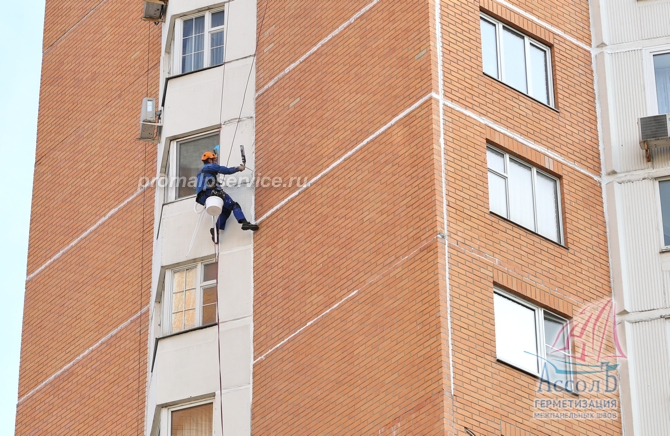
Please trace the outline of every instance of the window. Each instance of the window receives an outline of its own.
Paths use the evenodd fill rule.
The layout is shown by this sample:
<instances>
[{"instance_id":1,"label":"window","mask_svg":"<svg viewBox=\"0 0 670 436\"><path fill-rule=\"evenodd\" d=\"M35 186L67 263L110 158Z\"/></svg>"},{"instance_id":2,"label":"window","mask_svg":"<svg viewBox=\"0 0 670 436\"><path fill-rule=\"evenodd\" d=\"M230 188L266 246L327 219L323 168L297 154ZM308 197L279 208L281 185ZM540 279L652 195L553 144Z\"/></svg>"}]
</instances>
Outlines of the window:
<instances>
[{"instance_id":1,"label":"window","mask_svg":"<svg viewBox=\"0 0 670 436\"><path fill-rule=\"evenodd\" d=\"M568 337L569 325L567 321L543 309L496 289L494 296L496 351L498 359L523 370L553 382L557 380L570 380L569 366L571 349Z\"/></svg>"},{"instance_id":2,"label":"window","mask_svg":"<svg viewBox=\"0 0 670 436\"><path fill-rule=\"evenodd\" d=\"M203 152L212 151L219 141L219 134L217 133L176 142L174 152L170 152L169 156L176 156L175 170L168 170L167 173L171 175L176 173L176 180L170 184L175 186L174 198L169 198L169 200L173 200L191 196L196 194L196 181L197 175L204 165L201 160ZM168 168L172 163L168 159Z\"/></svg>"},{"instance_id":3,"label":"window","mask_svg":"<svg viewBox=\"0 0 670 436\"><path fill-rule=\"evenodd\" d=\"M178 19L175 25L176 32L175 45L175 63L174 68L176 74L192 72L208 67L222 64L224 61L225 11L219 11L207 12L202 15Z\"/></svg>"},{"instance_id":4,"label":"window","mask_svg":"<svg viewBox=\"0 0 670 436\"><path fill-rule=\"evenodd\" d=\"M517 90L527 94L545 104L553 106L553 84L551 76L551 52L549 48L538 42L487 16L481 15L482 56L484 73L507 84Z\"/></svg>"},{"instance_id":5,"label":"window","mask_svg":"<svg viewBox=\"0 0 670 436\"><path fill-rule=\"evenodd\" d=\"M213 402L204 404L182 408L173 408L169 410L169 421L168 426L170 436L213 436Z\"/></svg>"},{"instance_id":6,"label":"window","mask_svg":"<svg viewBox=\"0 0 670 436\"><path fill-rule=\"evenodd\" d=\"M525 163L489 146L487 152L489 188L489 205L491 212L510 220L557 243L562 244L562 235L559 181L555 178Z\"/></svg>"},{"instance_id":7,"label":"window","mask_svg":"<svg viewBox=\"0 0 670 436\"><path fill-rule=\"evenodd\" d=\"M659 114L663 114L670 113L670 52L653 55L654 74L658 111Z\"/></svg>"},{"instance_id":8,"label":"window","mask_svg":"<svg viewBox=\"0 0 670 436\"><path fill-rule=\"evenodd\" d=\"M670 246L670 180L660 180L659 183L659 188L661 209L662 221L662 230L663 236L664 246Z\"/></svg>"},{"instance_id":9,"label":"window","mask_svg":"<svg viewBox=\"0 0 670 436\"><path fill-rule=\"evenodd\" d=\"M164 334L176 333L201 326L216 323L216 263L204 263L170 271L166 285L165 297L165 308L164 319L170 320L164 326Z\"/></svg>"}]
</instances>

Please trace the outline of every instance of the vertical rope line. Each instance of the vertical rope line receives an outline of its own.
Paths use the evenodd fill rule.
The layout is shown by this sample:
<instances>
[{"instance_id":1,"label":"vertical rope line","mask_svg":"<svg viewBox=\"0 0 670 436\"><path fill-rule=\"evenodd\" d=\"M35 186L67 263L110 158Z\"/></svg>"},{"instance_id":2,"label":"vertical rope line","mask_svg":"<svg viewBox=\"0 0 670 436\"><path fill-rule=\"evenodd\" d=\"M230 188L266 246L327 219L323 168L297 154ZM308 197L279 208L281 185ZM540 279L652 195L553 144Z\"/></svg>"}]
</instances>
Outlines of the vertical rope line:
<instances>
[{"instance_id":1,"label":"vertical rope line","mask_svg":"<svg viewBox=\"0 0 670 436\"><path fill-rule=\"evenodd\" d=\"M225 166L228 166L234 143L239 124L239 122L243 109L251 74L253 72L254 66L256 63L258 49L263 28L269 0L266 0L263 14L257 37L255 51L253 57L252 63L250 69L247 79L244 92L239 114L236 120L236 124L234 134L232 139L229 153L227 161Z\"/></svg>"},{"instance_id":2,"label":"vertical rope line","mask_svg":"<svg viewBox=\"0 0 670 436\"><path fill-rule=\"evenodd\" d=\"M142 345L142 314L138 318L139 327L138 328L138 363L137 386L137 433L139 436L143 433L141 429L142 416L141 411L141 397ZM145 216L146 202L146 189L142 194L142 216L140 237L141 251L139 310L141 311L143 306L144 275L144 238L146 223ZM146 96L149 97L149 80L150 58L151 28L151 24L149 24L148 40L147 47ZM145 142L144 146L143 169L140 177L146 176L147 166L147 147Z\"/></svg>"},{"instance_id":3,"label":"vertical rope line","mask_svg":"<svg viewBox=\"0 0 670 436\"><path fill-rule=\"evenodd\" d=\"M216 243L214 241L215 249L215 259L216 265L215 274L216 316L217 338L218 362L219 388L219 406L220 410L221 432L222 436L224 432L223 406L222 395L222 383L221 360L220 333L220 320L219 313L220 309L219 302L219 283L218 279L219 261L219 245L220 241L217 227L216 226L216 219L213 215L212 219Z\"/></svg>"},{"instance_id":4,"label":"vertical rope line","mask_svg":"<svg viewBox=\"0 0 670 436\"><path fill-rule=\"evenodd\" d=\"M223 123L222 116L224 96L225 82L226 60L227 52L228 32L230 11L228 3L225 7L224 12L225 21L224 28L224 39L222 60L223 62L221 88L220 112L219 119L219 154L221 153L222 133L222 125ZM219 156L217 154L217 164L220 164ZM211 47L210 49L210 57L211 55Z\"/></svg>"}]
</instances>

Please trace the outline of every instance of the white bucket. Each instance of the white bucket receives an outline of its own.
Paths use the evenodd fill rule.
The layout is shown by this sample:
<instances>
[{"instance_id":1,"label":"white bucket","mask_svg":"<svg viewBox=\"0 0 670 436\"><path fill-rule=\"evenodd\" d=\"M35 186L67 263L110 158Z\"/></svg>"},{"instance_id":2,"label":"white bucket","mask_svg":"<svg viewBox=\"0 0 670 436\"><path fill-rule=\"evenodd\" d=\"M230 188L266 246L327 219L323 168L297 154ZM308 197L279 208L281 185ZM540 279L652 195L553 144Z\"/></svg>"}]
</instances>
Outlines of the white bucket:
<instances>
[{"instance_id":1,"label":"white bucket","mask_svg":"<svg viewBox=\"0 0 670 436\"><path fill-rule=\"evenodd\" d=\"M208 214L212 216L216 216L221 214L224 201L219 197L213 196L209 196L206 201L206 210Z\"/></svg>"}]
</instances>

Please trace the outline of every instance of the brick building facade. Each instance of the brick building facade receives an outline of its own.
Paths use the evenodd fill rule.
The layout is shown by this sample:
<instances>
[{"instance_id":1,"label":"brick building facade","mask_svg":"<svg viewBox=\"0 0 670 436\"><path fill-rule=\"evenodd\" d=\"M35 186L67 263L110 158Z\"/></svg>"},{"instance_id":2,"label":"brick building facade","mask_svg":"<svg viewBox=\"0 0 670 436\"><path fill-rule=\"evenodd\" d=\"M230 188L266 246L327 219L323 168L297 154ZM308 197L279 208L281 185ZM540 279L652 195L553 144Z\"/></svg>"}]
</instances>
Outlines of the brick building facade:
<instances>
[{"instance_id":1,"label":"brick building facade","mask_svg":"<svg viewBox=\"0 0 670 436\"><path fill-rule=\"evenodd\" d=\"M107 0L93 9L90 2L48 1L46 5L37 146L30 234L16 427L16 435L132 434L143 425L147 311L137 315L149 302L151 261L152 195L147 191L137 194L138 177L155 173L155 148L137 141L138 103L144 95L157 93L160 31L154 26L139 20L142 5L130 0Z\"/></svg>"},{"instance_id":2,"label":"brick building facade","mask_svg":"<svg viewBox=\"0 0 670 436\"><path fill-rule=\"evenodd\" d=\"M45 52L33 217L65 209L66 231L49 237L43 222L32 221L20 393L17 434L50 433L86 433L118 420L124 424L106 431L112 434L132 434L139 418L145 435L175 434L176 412L209 405L213 422L208 434L465 434L486 435L621 434L621 419L536 419L538 398L618 400L616 392L539 394L541 361L531 370L505 344L514 320L502 308L534 316L534 354L547 358L549 324L581 319L584 306L611 299L588 3L485 0L458 2L359 0L323 3L238 0L228 3L174 0L166 8L159 54L157 28L139 22L140 10L108 0L115 9L124 36L108 37L109 45L120 39L128 46L117 62L91 62L91 68L109 69L106 79L80 68L75 72L106 86L78 86L118 106L118 115L96 110L97 126L115 126L115 153L108 153L109 129L78 127L85 118L69 116L72 127L62 128L62 103L47 113L56 93L71 89L65 82L48 82L68 61ZM216 259L206 223L198 230L190 196L158 188L152 215L150 188L135 197L137 176L180 176L190 146L217 136L223 157L245 145L256 177L280 178L307 177L308 185L272 187L239 181L228 191L262 227L252 237L230 220L221 240L217 284L220 323L208 326L202 319L186 329L173 323L181 270L199 273ZM80 205L68 193L78 155L93 148L106 156L94 164L114 169L116 192ZM159 98L163 127L158 148L134 141L139 100L147 94L147 28L156 29L149 40L149 96ZM226 32L223 65L215 64L215 36L204 46L210 63L189 72L187 38L203 16L205 33ZM131 200L35 276L33 272L130 196ZM83 45L85 22L95 31L94 11L53 48ZM44 409L36 402L64 393L72 414L54 414L60 399ZM515 81L513 51L523 40L524 84ZM61 202L42 200L46 181L63 184ZM64 301L47 322L37 315L57 297ZM612 334L599 343L605 355L617 354ZM569 378L572 382L607 382L603 374ZM541 94L536 59L545 64L545 95ZM482 39L485 26L496 28L493 45ZM76 148L63 147L65 131L74 136ZM61 159L39 161L53 149ZM110 405L119 418L99 413ZM193 289L209 287L204 275ZM514 179L528 175L532 188ZM505 161L503 170L495 166L496 155ZM505 179L503 192L490 184ZM118 129L119 117L127 120L127 129ZM542 193L557 195L553 206ZM100 179L91 170L80 176ZM89 195L100 192L88 182ZM215 15L225 11L220 25Z\"/></svg>"}]
</instances>

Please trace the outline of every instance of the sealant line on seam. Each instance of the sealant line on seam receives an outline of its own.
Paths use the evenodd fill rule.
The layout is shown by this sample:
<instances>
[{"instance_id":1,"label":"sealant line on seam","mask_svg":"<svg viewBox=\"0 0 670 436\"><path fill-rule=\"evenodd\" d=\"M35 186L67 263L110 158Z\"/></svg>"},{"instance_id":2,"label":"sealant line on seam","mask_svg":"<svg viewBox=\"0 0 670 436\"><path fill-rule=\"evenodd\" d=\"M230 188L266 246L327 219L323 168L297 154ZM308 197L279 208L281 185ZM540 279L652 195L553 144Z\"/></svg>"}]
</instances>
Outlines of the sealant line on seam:
<instances>
[{"instance_id":1,"label":"sealant line on seam","mask_svg":"<svg viewBox=\"0 0 670 436\"><path fill-rule=\"evenodd\" d=\"M592 50L590 46L569 35L565 32L545 22L525 11L511 4L504 0L493 0L511 9L529 19L546 28L552 32L560 35L571 42L586 50L590 52Z\"/></svg>"},{"instance_id":2,"label":"sealant line on seam","mask_svg":"<svg viewBox=\"0 0 670 436\"><path fill-rule=\"evenodd\" d=\"M260 96L264 92L284 76L301 63L308 57L315 52L322 46L335 36L338 34L371 8L381 0L374 0L359 11L350 19L335 30L300 58L288 67L256 93L256 97Z\"/></svg>"},{"instance_id":3,"label":"sealant line on seam","mask_svg":"<svg viewBox=\"0 0 670 436\"><path fill-rule=\"evenodd\" d=\"M434 94L428 94L398 115L388 123L336 161L327 168L312 179L295 192L283 200L267 212L267 213L257 220L257 223L259 223L268 217L292 199L301 193L345 160L384 132L419 106L430 98Z\"/></svg>"},{"instance_id":4,"label":"sealant line on seam","mask_svg":"<svg viewBox=\"0 0 670 436\"><path fill-rule=\"evenodd\" d=\"M72 361L51 376L19 400L17 404L21 403L24 400L40 389L56 377L65 371L92 351L118 332L129 324L144 312L149 309L150 305L147 305L139 312L126 321L85 351Z\"/></svg>"},{"instance_id":5,"label":"sealant line on seam","mask_svg":"<svg viewBox=\"0 0 670 436\"><path fill-rule=\"evenodd\" d=\"M449 362L450 387L452 398L454 395L454 382L452 329L451 308L451 294L449 264L449 250L448 243L445 243L445 278L447 311L448 344ZM446 183L446 157L444 135L444 106L438 98L440 126L440 135L439 139L441 154L442 194L443 208L444 236L445 242L448 241L448 221L447 206ZM438 89L439 95L443 95L443 79L444 71L442 67L443 61L441 23L441 0L435 1L435 23L437 54L438 76Z\"/></svg>"},{"instance_id":6,"label":"sealant line on seam","mask_svg":"<svg viewBox=\"0 0 670 436\"><path fill-rule=\"evenodd\" d=\"M406 256L402 258L379 274L371 279L358 289L354 291L335 304L292 334L273 347L257 359L253 361L253 364L265 359L267 355L268 355L286 343L294 337L319 320L348 300L356 295L362 290L369 285L403 262L411 257L426 246L436 240L435 236Z\"/></svg>"},{"instance_id":7,"label":"sealant line on seam","mask_svg":"<svg viewBox=\"0 0 670 436\"><path fill-rule=\"evenodd\" d=\"M104 3L108 0L102 0L99 4L92 9L82 18L76 23L60 37L55 41L48 47L43 51L43 55L61 40L66 37L69 33L89 16L98 8Z\"/></svg>"},{"instance_id":8,"label":"sealant line on seam","mask_svg":"<svg viewBox=\"0 0 670 436\"><path fill-rule=\"evenodd\" d=\"M520 142L546 155L551 158L560 162L592 178L599 183L603 183L601 177L581 167L575 163L564 158L558 154L527 139L522 136L507 129L485 118L459 106L451 101L441 98L436 94L432 94L444 104L455 110L488 126L499 132L511 137Z\"/></svg>"},{"instance_id":9,"label":"sealant line on seam","mask_svg":"<svg viewBox=\"0 0 670 436\"><path fill-rule=\"evenodd\" d=\"M157 178L155 178L141 189L134 193L134 194L112 210L95 224L76 239L46 262L26 278L26 282L27 282L66 252L107 220L115 213L149 187L153 185Z\"/></svg>"}]
</instances>

